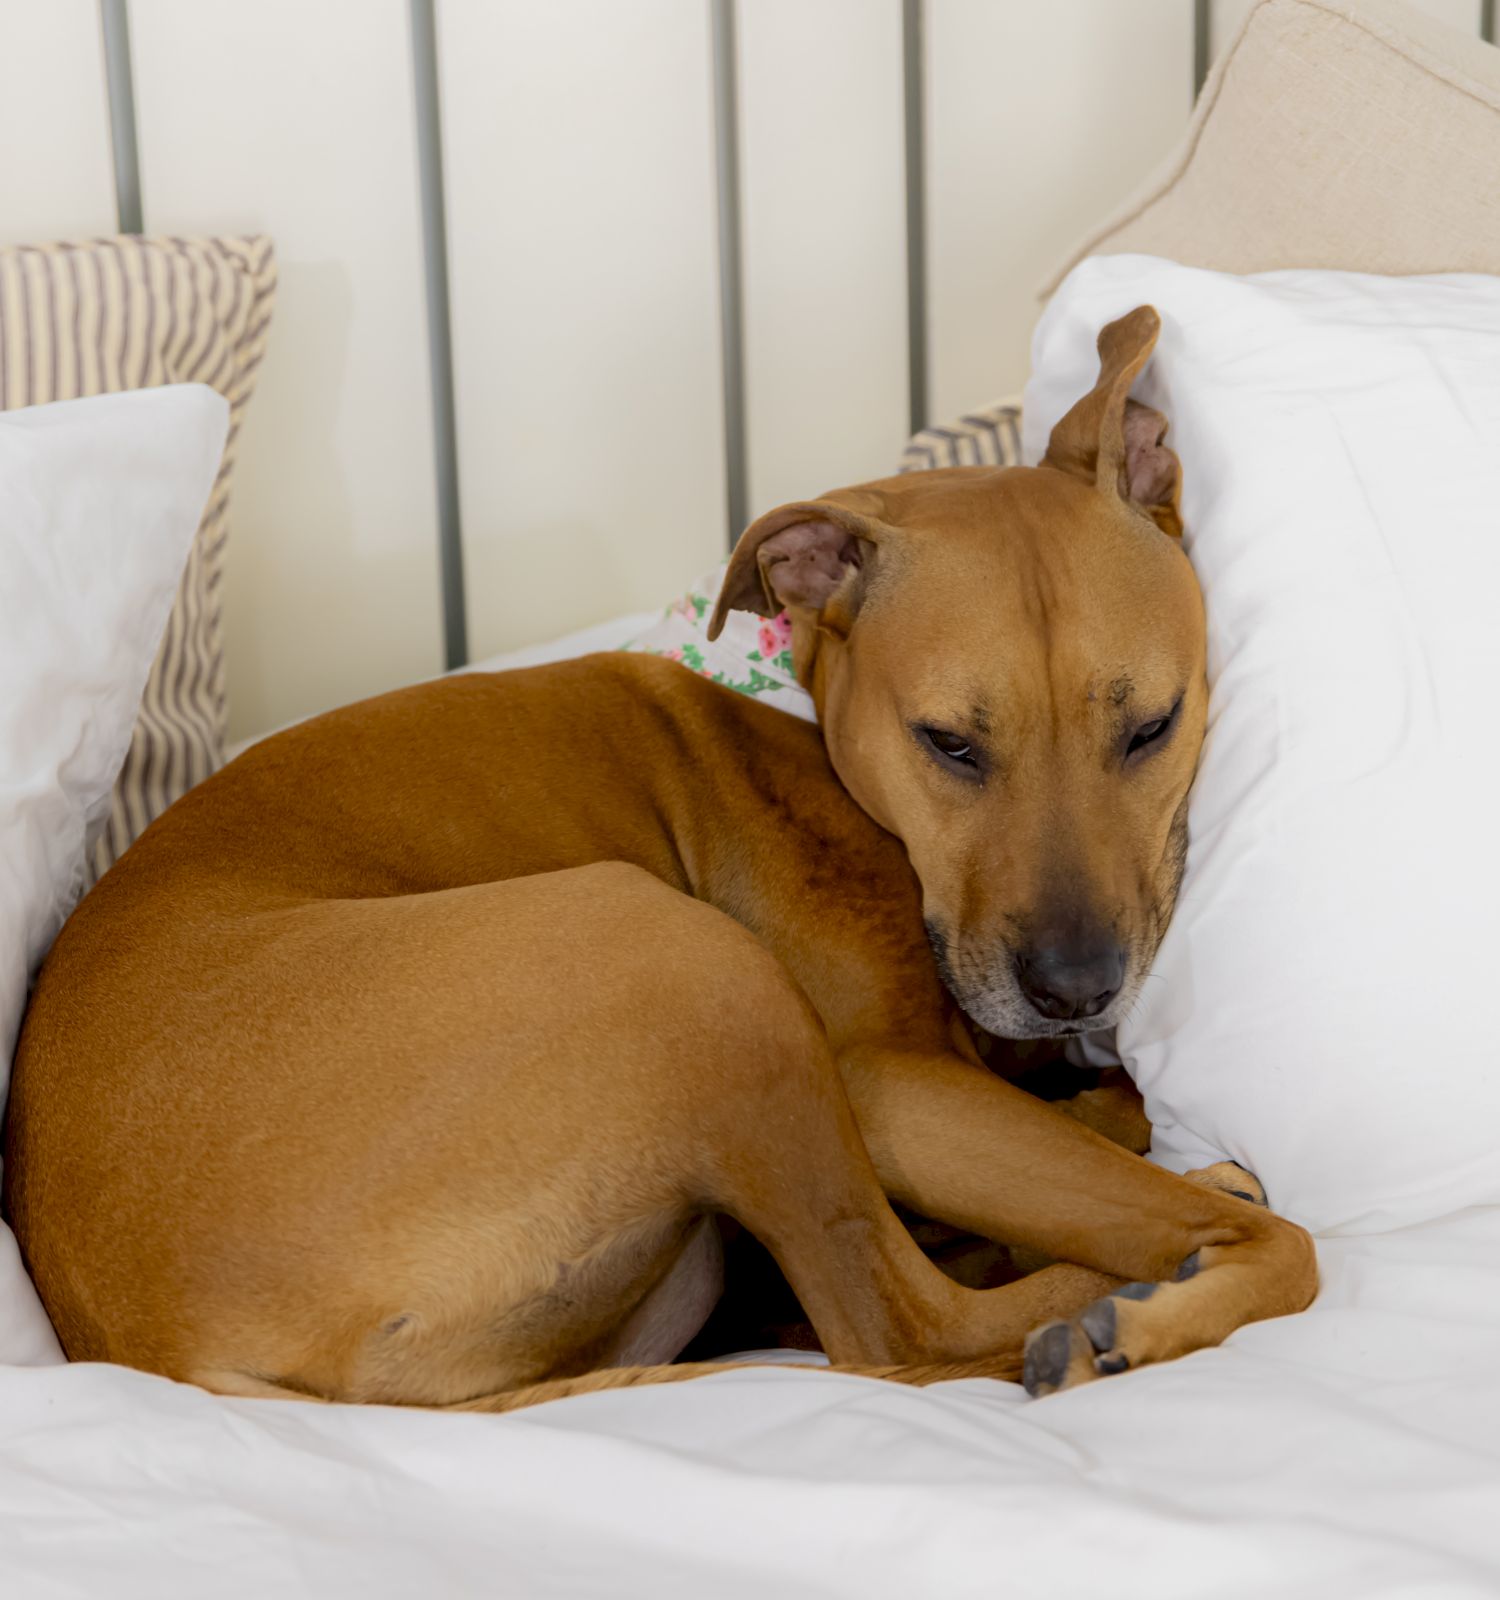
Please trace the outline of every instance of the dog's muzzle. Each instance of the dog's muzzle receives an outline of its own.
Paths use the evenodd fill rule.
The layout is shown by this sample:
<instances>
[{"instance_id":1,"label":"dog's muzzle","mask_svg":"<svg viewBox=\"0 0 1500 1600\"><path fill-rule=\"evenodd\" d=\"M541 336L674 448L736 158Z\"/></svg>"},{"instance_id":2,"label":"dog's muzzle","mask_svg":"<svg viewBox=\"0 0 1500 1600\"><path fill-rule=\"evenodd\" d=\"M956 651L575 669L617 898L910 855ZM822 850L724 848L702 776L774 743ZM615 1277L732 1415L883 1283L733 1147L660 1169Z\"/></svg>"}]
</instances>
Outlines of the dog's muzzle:
<instances>
[{"instance_id":1,"label":"dog's muzzle","mask_svg":"<svg viewBox=\"0 0 1500 1600\"><path fill-rule=\"evenodd\" d=\"M1107 936L1087 943L1052 944L1014 952L1004 946L980 955L954 943L936 923L928 921L927 932L943 982L967 1015L980 1027L996 1037L1016 1040L1068 1036L1114 1026L1126 1004L1130 962L1126 948Z\"/></svg>"},{"instance_id":2,"label":"dog's muzzle","mask_svg":"<svg viewBox=\"0 0 1500 1600\"><path fill-rule=\"evenodd\" d=\"M1051 945L1021 951L1015 958L1016 982L1022 994L1039 1015L1050 1021L1075 1022L1100 1017L1118 996L1124 980L1127 962L1125 950L1114 939L1100 939L1089 944Z\"/></svg>"}]
</instances>

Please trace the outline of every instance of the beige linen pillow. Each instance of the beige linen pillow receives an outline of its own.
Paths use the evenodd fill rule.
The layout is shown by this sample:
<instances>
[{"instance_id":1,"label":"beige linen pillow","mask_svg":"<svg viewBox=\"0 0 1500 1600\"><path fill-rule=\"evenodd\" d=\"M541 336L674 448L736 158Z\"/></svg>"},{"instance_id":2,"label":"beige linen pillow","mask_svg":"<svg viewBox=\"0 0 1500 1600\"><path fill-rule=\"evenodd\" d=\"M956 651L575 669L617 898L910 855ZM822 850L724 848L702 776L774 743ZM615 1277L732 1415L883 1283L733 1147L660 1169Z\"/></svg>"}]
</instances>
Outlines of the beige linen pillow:
<instances>
[{"instance_id":1,"label":"beige linen pillow","mask_svg":"<svg viewBox=\"0 0 1500 1600\"><path fill-rule=\"evenodd\" d=\"M1500 50L1393 0L1260 0L1210 75L1181 146L1123 209L1075 250L1044 290L1049 295L1071 267L1087 255L1138 253L1239 274L1290 267L1322 267L1391 275L1464 271L1500 273Z\"/></svg>"},{"instance_id":2,"label":"beige linen pillow","mask_svg":"<svg viewBox=\"0 0 1500 1600\"><path fill-rule=\"evenodd\" d=\"M174 383L202 382L219 391L230 403L230 427L224 459L192 547L162 643L152 670L93 868L100 873L174 800L212 772L223 759L226 705L221 628L220 592L235 444L265 344L277 281L272 244L268 237L185 239L124 237L0 249L0 410Z\"/></svg>"}]
</instances>

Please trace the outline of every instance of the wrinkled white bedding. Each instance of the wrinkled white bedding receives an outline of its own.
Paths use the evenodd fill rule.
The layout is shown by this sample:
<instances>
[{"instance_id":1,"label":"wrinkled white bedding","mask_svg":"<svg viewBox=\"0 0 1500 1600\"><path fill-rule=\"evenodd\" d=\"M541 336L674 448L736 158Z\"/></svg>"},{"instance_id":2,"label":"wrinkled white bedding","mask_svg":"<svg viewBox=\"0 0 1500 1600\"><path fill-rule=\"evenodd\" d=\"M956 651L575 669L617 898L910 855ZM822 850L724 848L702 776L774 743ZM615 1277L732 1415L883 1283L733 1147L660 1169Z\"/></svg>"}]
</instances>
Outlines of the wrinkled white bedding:
<instances>
[{"instance_id":1,"label":"wrinkled white bedding","mask_svg":"<svg viewBox=\"0 0 1500 1600\"><path fill-rule=\"evenodd\" d=\"M1242 1329L1224 1347L1031 1403L1016 1385L977 1380L918 1390L811 1369L733 1368L702 1382L590 1396L497 1418L264 1401L229 1401L138 1373L96 1365L0 1367L0 1595L6 1600L257 1600L301 1596L444 1600L473 1594L517 1600L964 1600L981 1597L1189 1600L1456 1600L1500 1594L1500 1208L1485 1208L1385 1235L1320 1240L1324 1290L1308 1314ZM625 619L563 642L483 664L498 668L620 644L640 621Z\"/></svg>"},{"instance_id":2,"label":"wrinkled white bedding","mask_svg":"<svg viewBox=\"0 0 1500 1600\"><path fill-rule=\"evenodd\" d=\"M1321 1600L1384 1595L1443 1600L1500 1593L1500 1211L1488 1208L1384 1237L1322 1241L1325 1290L1310 1313L1241 1330L1225 1347L1030 1403L1015 1386L980 1380L916 1390L814 1370L734 1369L699 1383L586 1397L496 1418L219 1399L140 1374L97 1366L0 1371L0 1585L8 1597L392 1596L631 1597L653 1600L1044 1596Z\"/></svg>"}]
</instances>

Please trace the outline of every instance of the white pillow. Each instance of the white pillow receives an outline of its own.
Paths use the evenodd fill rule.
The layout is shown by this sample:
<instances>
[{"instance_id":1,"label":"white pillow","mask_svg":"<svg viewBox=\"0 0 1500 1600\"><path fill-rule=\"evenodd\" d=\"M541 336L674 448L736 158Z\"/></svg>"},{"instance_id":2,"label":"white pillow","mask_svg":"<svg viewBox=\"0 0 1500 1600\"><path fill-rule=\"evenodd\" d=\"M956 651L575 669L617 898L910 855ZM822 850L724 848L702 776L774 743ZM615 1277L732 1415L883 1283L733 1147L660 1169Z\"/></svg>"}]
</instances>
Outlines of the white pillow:
<instances>
[{"instance_id":1,"label":"white pillow","mask_svg":"<svg viewBox=\"0 0 1500 1600\"><path fill-rule=\"evenodd\" d=\"M1276 1207L1321 1233L1379 1231L1500 1199L1500 1074L1487 1030L1500 969L1500 279L1475 275L1399 279L1308 270L1231 277L1134 255L1085 260L1059 289L1037 329L1025 406L1026 460L1038 460L1053 423L1094 380L1099 327L1139 303L1155 304L1164 322L1156 353L1134 392L1167 415L1183 466L1186 543L1207 598L1211 724L1190 808L1191 848L1180 903L1138 1007L1119 1033L1120 1050L1145 1095L1157 1158L1179 1171L1228 1155L1260 1174Z\"/></svg>"},{"instance_id":2,"label":"white pillow","mask_svg":"<svg viewBox=\"0 0 1500 1600\"><path fill-rule=\"evenodd\" d=\"M63 403L0 414L0 756L0 1109L29 982L83 887L85 851L108 812L110 791L122 763L144 686L192 539L222 456L229 412L224 400L207 387L193 384ZM62 1359L51 1329L23 1269L12 1234L0 1223L0 1365Z\"/></svg>"}]
</instances>

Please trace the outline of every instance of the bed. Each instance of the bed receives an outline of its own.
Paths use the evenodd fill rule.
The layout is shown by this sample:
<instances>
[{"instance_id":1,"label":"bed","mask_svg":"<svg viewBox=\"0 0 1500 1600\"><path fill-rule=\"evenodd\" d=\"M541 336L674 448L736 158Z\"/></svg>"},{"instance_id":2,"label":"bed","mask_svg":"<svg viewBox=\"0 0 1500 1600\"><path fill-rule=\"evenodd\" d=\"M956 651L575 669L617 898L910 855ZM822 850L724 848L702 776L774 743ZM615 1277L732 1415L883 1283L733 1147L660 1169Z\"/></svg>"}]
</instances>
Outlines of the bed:
<instances>
[{"instance_id":1,"label":"bed","mask_svg":"<svg viewBox=\"0 0 1500 1600\"><path fill-rule=\"evenodd\" d=\"M1320 1233L1321 1294L1308 1313L1242 1328L1222 1347L1031 1403L1015 1385L976 1380L912 1389L807 1367L735 1362L702 1382L589 1395L502 1418L227 1399L126 1369L62 1362L45 1350L0 1371L0 1582L6 1595L144 1597L499 1595L708 1599L961 1596L1354 1597L1454 1600L1500 1594L1500 1205L1480 1204L1405 1226ZM1500 270L1492 163L1421 206L1395 238L1378 208L1394 203L1372 175L1369 195L1344 195L1387 257L1352 264L1310 172L1300 171L1297 213L1317 237L1267 229L1244 237L1226 129L1268 137L1246 112L1272 75L1333 49L1320 72L1403 71L1404 93L1421 77L1433 118L1453 103L1469 144L1500 154L1500 69L1476 56L1444 61L1445 41L1382 0L1351 10L1330 0L1264 0L1219 68L1176 162L1088 250L1150 250L1238 273L1291 264L1364 265L1371 271ZM630 616L470 668L499 670L625 645L650 631L651 616ZM1235 225L1217 241L1183 238L1183 217L1207 192L1223 195ZM1311 134L1281 126L1282 155ZM1359 143L1358 110L1344 108L1345 134Z\"/></svg>"},{"instance_id":2,"label":"bed","mask_svg":"<svg viewBox=\"0 0 1500 1600\"><path fill-rule=\"evenodd\" d=\"M1438 1222L1372 1236L1319 1239L1322 1291L1309 1313L1242 1329L1223 1347L1034 1404L1016 1386L979 1380L915 1390L816 1369L734 1364L702 1383L594 1395L500 1418L229 1400L122 1368L85 1365L0 1369L0 1524L8 1593L23 1595L191 1596L484 1594L684 1600L817 1597L1149 1594L1159 1598L1378 1596L1452 1600L1500 1593L1500 1207L1476 1207ZM495 670L622 644L651 620L628 616L548 646L485 663Z\"/></svg>"},{"instance_id":3,"label":"bed","mask_svg":"<svg viewBox=\"0 0 1500 1600\"><path fill-rule=\"evenodd\" d=\"M1159 1599L1372 1596L1457 1600L1500 1592L1500 1207L1476 1207L1440 1221L1376 1235L1320 1238L1321 1295L1307 1314L1242 1328L1225 1346L1036 1403L1016 1386L978 1379L916 1390L807 1367L733 1364L701 1383L587 1396L500 1418L224 1399L130 1370L90 1364L0 1368L0 1540L7 1594L158 1600L164 1596L489 1594L655 1600L939 1596L1148 1594ZM624 644L654 620L632 616L481 665L496 670Z\"/></svg>"},{"instance_id":4,"label":"bed","mask_svg":"<svg viewBox=\"0 0 1500 1600\"><path fill-rule=\"evenodd\" d=\"M1500 1368L1500 1215L1492 1209L1403 1235L1321 1243L1324 1292L1308 1314L1243 1330L1226 1347L1033 1405L1015 1387L980 1380L917 1391L829 1373L744 1368L692 1385L587 1397L498 1420L224 1400L133 1372L89 1365L0 1373L0 1507L8 1594L112 1597L471 1594L736 1600L766 1597L1154 1594L1321 1600L1330 1595L1466 1600L1500 1591Z\"/></svg>"}]
</instances>

